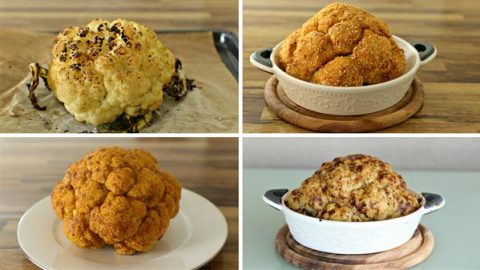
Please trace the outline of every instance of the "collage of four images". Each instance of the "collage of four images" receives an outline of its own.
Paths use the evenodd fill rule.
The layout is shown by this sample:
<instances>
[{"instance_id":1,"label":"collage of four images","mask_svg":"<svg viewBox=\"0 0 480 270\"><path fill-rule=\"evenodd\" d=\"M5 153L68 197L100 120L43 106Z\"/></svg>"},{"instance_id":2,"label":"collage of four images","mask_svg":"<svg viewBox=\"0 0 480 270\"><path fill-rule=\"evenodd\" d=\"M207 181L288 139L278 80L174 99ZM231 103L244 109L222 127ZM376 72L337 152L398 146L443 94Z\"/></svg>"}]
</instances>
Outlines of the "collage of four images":
<instances>
[{"instance_id":1,"label":"collage of four images","mask_svg":"<svg viewBox=\"0 0 480 270\"><path fill-rule=\"evenodd\" d=\"M480 219L480 101L480 7L475 0L344 1L310 0L143 0L100 1L20 0L1 2L0 53L0 269L396 269L480 269L478 250Z\"/></svg>"}]
</instances>

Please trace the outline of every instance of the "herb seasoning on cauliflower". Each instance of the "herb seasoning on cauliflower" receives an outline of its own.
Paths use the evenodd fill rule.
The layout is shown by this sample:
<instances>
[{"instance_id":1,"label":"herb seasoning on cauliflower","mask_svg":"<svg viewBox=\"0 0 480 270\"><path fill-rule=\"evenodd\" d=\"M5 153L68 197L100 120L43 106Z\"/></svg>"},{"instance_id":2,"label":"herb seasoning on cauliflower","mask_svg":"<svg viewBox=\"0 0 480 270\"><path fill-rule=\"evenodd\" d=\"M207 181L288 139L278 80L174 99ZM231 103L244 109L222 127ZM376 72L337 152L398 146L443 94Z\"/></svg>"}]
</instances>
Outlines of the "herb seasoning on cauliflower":
<instances>
[{"instance_id":1,"label":"herb seasoning on cauliflower","mask_svg":"<svg viewBox=\"0 0 480 270\"><path fill-rule=\"evenodd\" d=\"M179 209L179 202L181 195L181 185L173 176L166 172L158 171L156 159L146 151L140 150L128 150L115 147L99 149L89 154L69 167L63 179L57 184L52 193L51 200L55 212L59 218L63 220L63 226L66 236L79 247L97 249L102 247L106 244L112 245L119 254L130 255L136 252L147 251L166 233L170 219L175 217Z\"/></svg>"},{"instance_id":2,"label":"herb seasoning on cauliflower","mask_svg":"<svg viewBox=\"0 0 480 270\"><path fill-rule=\"evenodd\" d=\"M395 218L407 215L417 210L420 206L419 198L409 190L402 176L395 172L388 163L382 161L375 157L358 154L335 158L333 161L323 163L320 169L302 183L300 187L292 191L285 202L289 208L299 213L323 219L340 221L357 222L382 220Z\"/></svg>"},{"instance_id":3,"label":"herb seasoning on cauliflower","mask_svg":"<svg viewBox=\"0 0 480 270\"><path fill-rule=\"evenodd\" d=\"M95 19L85 27L68 27L56 37L52 53L53 57L49 65L48 71L42 68L37 64L31 64L32 76L32 82L29 86L30 98L36 109L46 109L37 104L33 92L38 84L38 76L44 78L47 86L65 107L77 120L96 125L108 124L119 120L130 123L124 125L127 131L137 131L147 125L152 117L152 112L156 110L161 106L163 98L163 91L177 98L186 95L188 89L193 89L193 83L183 75L181 62L173 56L170 50L163 45L151 29L135 22L119 19L110 22L102 19ZM142 122L133 128L138 121ZM118 127L118 124L111 127Z\"/></svg>"},{"instance_id":4,"label":"herb seasoning on cauliflower","mask_svg":"<svg viewBox=\"0 0 480 270\"><path fill-rule=\"evenodd\" d=\"M378 18L364 10L348 4L338 3L333 3L324 8L303 24L302 28L295 31L284 41L277 57L278 65L290 75L302 80L318 84L333 86L356 86L376 84L397 78L403 74L405 69L405 59L403 50L399 48L393 39L387 24Z\"/></svg>"}]
</instances>

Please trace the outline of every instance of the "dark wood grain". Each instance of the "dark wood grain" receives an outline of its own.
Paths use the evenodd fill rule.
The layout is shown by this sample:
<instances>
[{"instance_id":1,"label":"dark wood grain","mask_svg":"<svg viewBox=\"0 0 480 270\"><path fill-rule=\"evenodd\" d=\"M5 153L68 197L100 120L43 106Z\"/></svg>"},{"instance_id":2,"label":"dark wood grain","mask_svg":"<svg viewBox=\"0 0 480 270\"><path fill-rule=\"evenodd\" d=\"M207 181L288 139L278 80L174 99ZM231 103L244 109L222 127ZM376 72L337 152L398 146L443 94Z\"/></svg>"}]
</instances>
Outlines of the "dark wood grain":
<instances>
[{"instance_id":1,"label":"dark wood grain","mask_svg":"<svg viewBox=\"0 0 480 270\"><path fill-rule=\"evenodd\" d=\"M417 76L424 82L425 94L425 102L423 108L413 117L400 125L383 130L381 132L450 132L454 133L471 132L480 132L480 18L477 13L478 0L445 1L429 0L418 1L414 0L398 1L399 0L377 1L345 0L347 2L364 8L387 22L393 33L407 40L425 40L435 45L438 50L438 55L434 60L421 68ZM244 4L243 81L243 110L244 132L308 132L306 130L287 123L272 114L265 105L263 90L266 82L270 75L253 67L249 62L249 55L259 49L274 46L324 6L332 1L324 0L313 1L305 0L245 0Z\"/></svg>"},{"instance_id":2,"label":"dark wood grain","mask_svg":"<svg viewBox=\"0 0 480 270\"><path fill-rule=\"evenodd\" d=\"M157 158L159 167L168 171L177 177L184 187L192 190L202 195L217 205L226 218L228 225L228 238L224 247L214 260L204 266L204 269L238 269L238 138L110 138L106 139L96 138L30 138L14 139L0 139L1 153L1 192L0 231L1 235L0 252L1 269L38 269L23 254L18 245L16 234L17 223L24 212L36 202L50 194L53 187L62 177L69 164L80 158L87 152L102 146L113 145L129 148L139 148L148 150Z\"/></svg>"},{"instance_id":3,"label":"dark wood grain","mask_svg":"<svg viewBox=\"0 0 480 270\"><path fill-rule=\"evenodd\" d=\"M306 248L294 240L286 224L278 232L275 241L275 248L282 258L296 266L306 269L321 269L356 270L367 269L371 270L382 269L406 269L415 265L423 261L433 252L434 243L433 233L421 224L419 226L411 239L404 244L396 248L382 252L360 255L347 255L326 253Z\"/></svg>"},{"instance_id":4,"label":"dark wood grain","mask_svg":"<svg viewBox=\"0 0 480 270\"><path fill-rule=\"evenodd\" d=\"M267 82L265 88L265 99L269 110L279 117L287 122L299 127L318 132L366 132L377 131L389 127L394 126L407 120L415 114L421 107L424 101L424 90L421 82L416 78L412 83L412 85L403 99L393 106L382 111L374 113L358 116L333 116L312 111L295 104L285 93L275 76L272 76Z\"/></svg>"}]
</instances>

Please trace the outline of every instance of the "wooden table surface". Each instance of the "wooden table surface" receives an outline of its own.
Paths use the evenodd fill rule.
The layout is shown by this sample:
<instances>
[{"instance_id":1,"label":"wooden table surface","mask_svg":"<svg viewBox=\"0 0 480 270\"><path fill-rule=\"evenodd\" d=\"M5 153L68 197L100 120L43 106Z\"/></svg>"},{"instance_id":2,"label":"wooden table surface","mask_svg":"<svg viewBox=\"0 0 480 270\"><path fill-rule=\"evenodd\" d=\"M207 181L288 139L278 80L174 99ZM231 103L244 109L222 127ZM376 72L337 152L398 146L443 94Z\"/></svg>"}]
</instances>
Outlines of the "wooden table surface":
<instances>
[{"instance_id":1,"label":"wooden table surface","mask_svg":"<svg viewBox=\"0 0 480 270\"><path fill-rule=\"evenodd\" d=\"M464 132L475 133L480 132L480 18L478 14L478 1L474 0L443 1L433 0L349 1L344 1L364 8L378 16L389 24L393 33L408 40L424 40L434 44L439 51L436 59L422 67L418 74L424 84L426 93L424 105L420 112L407 122L382 131L387 132L445 132L459 133ZM244 36L243 63L244 67L243 80L243 106L244 132L308 132L293 126L275 117L265 106L263 88L270 75L257 69L250 64L248 59L251 53L262 48L271 47L279 42L296 29L301 27L302 23L331 1L319 0L315 1L305 0L244 0L243 27Z\"/></svg>"},{"instance_id":2,"label":"wooden table surface","mask_svg":"<svg viewBox=\"0 0 480 270\"><path fill-rule=\"evenodd\" d=\"M192 190L207 198L217 206L226 217L228 225L228 236L227 241L221 252L209 263L201 269L238 269L238 140L234 138L149 138L138 139L110 138L106 139L100 138L46 138L42 139L30 138L22 139L0 139L1 192L0 201L0 269L38 269L24 255L18 245L16 234L16 230L18 222L23 213L36 202L50 194L53 187L62 177L69 164L80 158L86 153L101 146L114 145L130 148L142 148L148 150L157 158L159 167L169 171L179 179L184 187Z\"/></svg>"},{"instance_id":3,"label":"wooden table surface","mask_svg":"<svg viewBox=\"0 0 480 270\"><path fill-rule=\"evenodd\" d=\"M95 18L113 19L122 18L133 20L157 30L205 29L219 28L226 29L238 33L238 0L163 0L159 1L141 0L108 0L104 1L94 0L17 0L15 1L1 1L0 9L2 13L2 27L16 27L25 29L45 31L58 31L73 25L83 25Z\"/></svg>"}]
</instances>

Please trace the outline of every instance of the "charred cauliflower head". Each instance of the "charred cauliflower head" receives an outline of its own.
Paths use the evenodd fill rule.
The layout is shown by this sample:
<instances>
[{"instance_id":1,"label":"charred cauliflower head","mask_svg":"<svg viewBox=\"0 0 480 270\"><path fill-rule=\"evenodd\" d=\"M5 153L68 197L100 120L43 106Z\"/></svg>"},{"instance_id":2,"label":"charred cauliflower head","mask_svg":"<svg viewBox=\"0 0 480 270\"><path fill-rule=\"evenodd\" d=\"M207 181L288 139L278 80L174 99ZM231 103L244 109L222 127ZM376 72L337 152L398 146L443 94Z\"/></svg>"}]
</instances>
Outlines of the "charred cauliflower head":
<instances>
[{"instance_id":1,"label":"charred cauliflower head","mask_svg":"<svg viewBox=\"0 0 480 270\"><path fill-rule=\"evenodd\" d=\"M384 220L399 217L410 214L420 207L420 200L414 193L407 189L406 183L401 175L392 170L391 166L375 157L359 154L336 158L332 161L324 163L311 177L302 182L301 186L290 193L285 202L289 208L299 213L323 219L341 221L351 221L355 222Z\"/></svg>"},{"instance_id":2,"label":"charred cauliflower head","mask_svg":"<svg viewBox=\"0 0 480 270\"><path fill-rule=\"evenodd\" d=\"M128 255L148 250L166 233L170 219L176 216L179 209L179 202L181 195L181 185L173 176L166 172L158 170L155 158L147 152L142 150L127 150L120 148L101 148L89 154L69 167L64 177L53 190L51 197L52 206L58 217L63 220L63 228L66 235L77 246L85 248L98 249L107 244L113 246L118 253Z\"/></svg>"},{"instance_id":3,"label":"charred cauliflower head","mask_svg":"<svg viewBox=\"0 0 480 270\"><path fill-rule=\"evenodd\" d=\"M284 42L277 56L277 61L280 67L290 75L302 80L318 84L333 86L356 86L376 84L397 78L403 74L405 69L405 59L403 51L396 44L386 23L362 9L348 4L334 3L324 8L311 18L299 29L290 34Z\"/></svg>"},{"instance_id":4,"label":"charred cauliflower head","mask_svg":"<svg viewBox=\"0 0 480 270\"><path fill-rule=\"evenodd\" d=\"M68 27L56 37L48 70L41 70L38 64L31 64L33 79L29 89L31 93L30 99L35 99L32 92L38 83L38 73L43 77L47 85L56 97L77 120L96 125L111 123L121 117L129 119L146 115L149 119L152 113L162 105L164 91L177 98L184 96L188 88L192 89L191 80L187 80L183 74L181 62L173 56L172 52L162 44L153 30L136 22L121 19L117 19L112 22L101 19L95 19L83 27ZM46 109L36 104L36 100L32 100L36 109ZM37 82L34 81L37 74Z\"/></svg>"}]
</instances>

